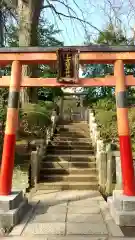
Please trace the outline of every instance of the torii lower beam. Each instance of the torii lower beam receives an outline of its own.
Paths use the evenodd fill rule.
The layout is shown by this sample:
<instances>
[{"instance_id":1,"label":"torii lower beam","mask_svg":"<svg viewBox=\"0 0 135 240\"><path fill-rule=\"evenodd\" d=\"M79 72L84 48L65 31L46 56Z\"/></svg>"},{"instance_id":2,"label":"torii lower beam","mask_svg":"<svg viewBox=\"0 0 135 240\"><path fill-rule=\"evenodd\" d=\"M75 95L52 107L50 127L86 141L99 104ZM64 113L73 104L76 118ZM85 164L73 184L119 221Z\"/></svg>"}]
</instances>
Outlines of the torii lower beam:
<instances>
[{"instance_id":1,"label":"torii lower beam","mask_svg":"<svg viewBox=\"0 0 135 240\"><path fill-rule=\"evenodd\" d=\"M21 87L95 87L104 86L108 86L112 87L116 85L116 78L113 76L107 76L103 78L80 78L78 82L78 84L58 83L56 78L35 78L23 77L21 84ZM2 76L4 77L0 78L0 87L9 87L11 77L9 76ZM128 86L135 86L135 77L134 77L131 75L125 77L125 85Z\"/></svg>"}]
</instances>

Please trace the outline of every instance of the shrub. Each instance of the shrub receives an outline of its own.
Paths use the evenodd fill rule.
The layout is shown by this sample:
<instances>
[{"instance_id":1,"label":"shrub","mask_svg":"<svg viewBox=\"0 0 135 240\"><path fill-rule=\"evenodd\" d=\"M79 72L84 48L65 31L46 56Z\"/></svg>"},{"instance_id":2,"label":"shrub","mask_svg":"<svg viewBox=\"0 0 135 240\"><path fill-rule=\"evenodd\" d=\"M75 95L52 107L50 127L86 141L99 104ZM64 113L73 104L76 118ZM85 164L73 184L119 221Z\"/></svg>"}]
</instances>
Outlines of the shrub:
<instances>
[{"instance_id":1,"label":"shrub","mask_svg":"<svg viewBox=\"0 0 135 240\"><path fill-rule=\"evenodd\" d=\"M116 143L119 148L118 138L117 121L117 120L115 101L112 100L102 99L95 103L92 106L93 110L94 109L96 121L97 121L99 130L100 130L101 136L106 144L112 142ZM135 113L134 108L129 108L129 115L128 113L129 118L129 122L131 135L132 147L133 151L135 151Z\"/></svg>"},{"instance_id":2,"label":"shrub","mask_svg":"<svg viewBox=\"0 0 135 240\"><path fill-rule=\"evenodd\" d=\"M51 115L53 107L53 105L52 103L48 103L42 104L44 103L41 103L37 104L25 104L23 108L20 111L20 122L19 135L23 136L40 137L40 138L44 137L45 131L47 127L51 124Z\"/></svg>"},{"instance_id":3,"label":"shrub","mask_svg":"<svg viewBox=\"0 0 135 240\"><path fill-rule=\"evenodd\" d=\"M50 101L38 101L38 104L43 107L47 109L45 110L49 110L49 111L53 109L55 105L54 102Z\"/></svg>"},{"instance_id":4,"label":"shrub","mask_svg":"<svg viewBox=\"0 0 135 240\"><path fill-rule=\"evenodd\" d=\"M96 109L94 110L99 109L104 109L109 111L110 110L115 110L116 109L115 100L114 98L109 99L106 98L98 100L96 103L93 103L92 108Z\"/></svg>"},{"instance_id":5,"label":"shrub","mask_svg":"<svg viewBox=\"0 0 135 240\"><path fill-rule=\"evenodd\" d=\"M101 136L107 144L108 143L113 141L114 142L118 141L117 139L117 135L116 118L116 114L115 112L111 110L109 111L101 109L98 109L98 111L96 111L95 115L98 125L99 131L100 129Z\"/></svg>"}]
</instances>

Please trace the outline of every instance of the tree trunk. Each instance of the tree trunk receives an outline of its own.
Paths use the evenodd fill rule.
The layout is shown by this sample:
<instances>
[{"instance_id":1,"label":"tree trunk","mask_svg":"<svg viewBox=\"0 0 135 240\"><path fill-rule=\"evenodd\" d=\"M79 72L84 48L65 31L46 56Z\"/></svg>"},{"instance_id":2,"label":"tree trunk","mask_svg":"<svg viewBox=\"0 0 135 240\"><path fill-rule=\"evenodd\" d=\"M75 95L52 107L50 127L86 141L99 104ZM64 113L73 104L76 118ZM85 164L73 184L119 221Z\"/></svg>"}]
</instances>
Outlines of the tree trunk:
<instances>
[{"instance_id":1,"label":"tree trunk","mask_svg":"<svg viewBox=\"0 0 135 240\"><path fill-rule=\"evenodd\" d=\"M38 44L38 26L41 9L42 8L43 0L18 0L18 6L19 26L19 46L22 47L33 46L37 46ZM23 88L21 92L21 101L22 105L27 102L36 102L37 100L37 93L36 88L30 89L32 88ZM37 65L32 65L34 66L23 66L23 75L32 77L36 77L38 74L38 69Z\"/></svg>"}]
</instances>

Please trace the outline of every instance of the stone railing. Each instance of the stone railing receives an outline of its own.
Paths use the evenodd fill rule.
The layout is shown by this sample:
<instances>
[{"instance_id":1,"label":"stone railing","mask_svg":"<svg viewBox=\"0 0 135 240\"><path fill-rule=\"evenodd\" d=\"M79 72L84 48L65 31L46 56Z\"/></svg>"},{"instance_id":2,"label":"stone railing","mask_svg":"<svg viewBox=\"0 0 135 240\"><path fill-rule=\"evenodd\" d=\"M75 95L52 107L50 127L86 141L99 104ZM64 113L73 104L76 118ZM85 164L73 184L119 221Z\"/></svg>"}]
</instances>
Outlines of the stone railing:
<instances>
[{"instance_id":1,"label":"stone railing","mask_svg":"<svg viewBox=\"0 0 135 240\"><path fill-rule=\"evenodd\" d=\"M122 188L121 166L120 157L120 152L115 150L117 149L116 145L112 143L106 145L100 135L100 131L99 131L93 111L90 108L88 111L88 122L90 130L90 137L92 141L92 144L95 150L96 159L96 163L98 172L99 186L102 192L103 191L107 195L111 195L113 190L115 189L117 190L121 190ZM135 160L135 153L133 153L133 157Z\"/></svg>"},{"instance_id":2,"label":"stone railing","mask_svg":"<svg viewBox=\"0 0 135 240\"><path fill-rule=\"evenodd\" d=\"M57 115L55 111L52 113L51 120L51 124L46 130L45 136L44 139L37 139L33 140L30 142L28 142L28 146L26 147L26 151L25 155L23 153L23 157L29 159L26 159L25 164L25 170L23 170L18 166L15 170L14 168L13 181L13 188L16 189L22 190L26 193L26 189L33 187L36 189L39 175L41 162L46 153L46 149L48 144L53 136L57 124L58 118L60 116ZM26 154L27 157L25 157Z\"/></svg>"}]
</instances>

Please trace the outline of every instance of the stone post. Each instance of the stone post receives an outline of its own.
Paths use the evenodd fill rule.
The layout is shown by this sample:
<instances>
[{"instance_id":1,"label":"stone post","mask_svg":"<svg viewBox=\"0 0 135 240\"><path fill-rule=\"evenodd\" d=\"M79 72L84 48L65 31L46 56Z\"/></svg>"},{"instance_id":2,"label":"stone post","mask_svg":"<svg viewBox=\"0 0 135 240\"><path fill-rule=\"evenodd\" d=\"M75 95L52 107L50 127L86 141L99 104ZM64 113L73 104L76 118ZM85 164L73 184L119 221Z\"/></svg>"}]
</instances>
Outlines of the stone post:
<instances>
[{"instance_id":1,"label":"stone post","mask_svg":"<svg viewBox=\"0 0 135 240\"><path fill-rule=\"evenodd\" d=\"M98 172L99 180L99 184L102 189L105 189L107 174L107 164L106 153L104 149L104 144L102 140L97 140L97 146L96 161Z\"/></svg>"},{"instance_id":2,"label":"stone post","mask_svg":"<svg viewBox=\"0 0 135 240\"><path fill-rule=\"evenodd\" d=\"M105 152L100 152L99 159L99 184L103 190L104 189L105 189L107 178L107 165L106 152L104 151Z\"/></svg>"},{"instance_id":3,"label":"stone post","mask_svg":"<svg viewBox=\"0 0 135 240\"><path fill-rule=\"evenodd\" d=\"M122 180L121 165L120 156L115 156L116 164L116 184L115 189L118 190L122 190Z\"/></svg>"},{"instance_id":4,"label":"stone post","mask_svg":"<svg viewBox=\"0 0 135 240\"><path fill-rule=\"evenodd\" d=\"M85 118L85 114L83 104L83 96L80 96L80 100L81 114L81 120L83 120L84 122Z\"/></svg>"},{"instance_id":5,"label":"stone post","mask_svg":"<svg viewBox=\"0 0 135 240\"><path fill-rule=\"evenodd\" d=\"M64 101L64 96L61 96L60 110L60 119L64 118L63 117L63 113Z\"/></svg>"},{"instance_id":6,"label":"stone post","mask_svg":"<svg viewBox=\"0 0 135 240\"><path fill-rule=\"evenodd\" d=\"M95 147L96 144L96 136L97 128L97 124L95 123L93 123L93 127L92 131L93 135L93 143Z\"/></svg>"},{"instance_id":7,"label":"stone post","mask_svg":"<svg viewBox=\"0 0 135 240\"><path fill-rule=\"evenodd\" d=\"M111 144L108 144L106 148L107 156L107 179L106 188L106 192L109 196L112 192L112 178L113 166L113 162L112 151Z\"/></svg>"}]
</instances>

